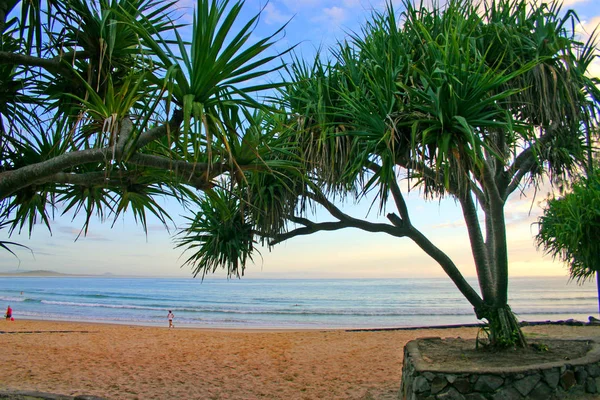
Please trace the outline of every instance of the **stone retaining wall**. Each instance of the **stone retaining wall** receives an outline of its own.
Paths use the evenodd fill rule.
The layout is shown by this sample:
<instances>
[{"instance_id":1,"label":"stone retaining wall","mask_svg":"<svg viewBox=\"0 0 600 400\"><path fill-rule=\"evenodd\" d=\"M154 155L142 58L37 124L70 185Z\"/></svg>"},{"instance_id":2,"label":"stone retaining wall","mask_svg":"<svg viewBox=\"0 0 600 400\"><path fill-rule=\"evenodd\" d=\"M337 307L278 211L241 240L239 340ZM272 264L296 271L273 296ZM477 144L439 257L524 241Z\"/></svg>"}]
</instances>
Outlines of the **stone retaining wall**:
<instances>
[{"instance_id":1,"label":"stone retaining wall","mask_svg":"<svg viewBox=\"0 0 600 400\"><path fill-rule=\"evenodd\" d=\"M541 400L560 399L569 394L600 393L600 345L592 339L588 339L592 344L590 351L583 357L573 360L531 365L524 367L491 368L456 371L444 371L442 367L425 363L422 359L418 346L418 340L407 343L404 350L404 363L399 398L409 400L513 400L528 399Z\"/></svg>"}]
</instances>

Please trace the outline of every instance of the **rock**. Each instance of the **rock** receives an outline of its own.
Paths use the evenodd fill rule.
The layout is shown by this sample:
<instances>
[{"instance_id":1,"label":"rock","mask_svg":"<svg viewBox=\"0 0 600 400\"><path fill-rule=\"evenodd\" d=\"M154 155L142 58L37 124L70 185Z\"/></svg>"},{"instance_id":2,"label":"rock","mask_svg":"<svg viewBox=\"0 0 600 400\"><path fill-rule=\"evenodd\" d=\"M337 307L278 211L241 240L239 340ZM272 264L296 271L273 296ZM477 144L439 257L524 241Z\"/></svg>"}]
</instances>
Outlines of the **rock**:
<instances>
[{"instance_id":1,"label":"rock","mask_svg":"<svg viewBox=\"0 0 600 400\"><path fill-rule=\"evenodd\" d=\"M588 376L588 374L584 367L583 367L580 366L576 368L575 375L576 381L578 385L583 385L585 382Z\"/></svg>"},{"instance_id":2,"label":"rock","mask_svg":"<svg viewBox=\"0 0 600 400\"><path fill-rule=\"evenodd\" d=\"M499 388L504 382L504 379L500 377L492 375L481 375L477 381L474 386L474 390L478 392L492 392Z\"/></svg>"},{"instance_id":3,"label":"rock","mask_svg":"<svg viewBox=\"0 0 600 400\"><path fill-rule=\"evenodd\" d=\"M457 378L457 376L456 375L452 375L448 374L450 375L446 375L446 380L451 384L455 382Z\"/></svg>"},{"instance_id":4,"label":"rock","mask_svg":"<svg viewBox=\"0 0 600 400\"><path fill-rule=\"evenodd\" d=\"M561 375L560 379L560 383L562 388L566 391L567 391L577 383L575 376L575 373L571 370L567 370Z\"/></svg>"},{"instance_id":5,"label":"rock","mask_svg":"<svg viewBox=\"0 0 600 400\"><path fill-rule=\"evenodd\" d=\"M72 396L66 396L57 394L41 392L33 391L6 391L2 390L0 393L0 399L17 400L72 400Z\"/></svg>"},{"instance_id":6,"label":"rock","mask_svg":"<svg viewBox=\"0 0 600 400\"><path fill-rule=\"evenodd\" d=\"M600 376L600 367L596 364L591 364L586 367L586 369L590 377L596 378L596 377Z\"/></svg>"},{"instance_id":7,"label":"rock","mask_svg":"<svg viewBox=\"0 0 600 400\"><path fill-rule=\"evenodd\" d=\"M459 392L464 394L472 391L472 387L470 381L464 378L459 378L453 383L453 387L457 389Z\"/></svg>"},{"instance_id":8,"label":"rock","mask_svg":"<svg viewBox=\"0 0 600 400\"><path fill-rule=\"evenodd\" d=\"M465 395L465 400L487 400L486 397L479 393L472 393Z\"/></svg>"},{"instance_id":9,"label":"rock","mask_svg":"<svg viewBox=\"0 0 600 400\"><path fill-rule=\"evenodd\" d=\"M596 393L597 391L597 387L595 379L589 377L586 379L585 386L585 391L588 393Z\"/></svg>"},{"instance_id":10,"label":"rock","mask_svg":"<svg viewBox=\"0 0 600 400\"><path fill-rule=\"evenodd\" d=\"M581 326L585 325L583 322L572 319L569 319L563 322L565 325L572 326Z\"/></svg>"},{"instance_id":11,"label":"rock","mask_svg":"<svg viewBox=\"0 0 600 400\"><path fill-rule=\"evenodd\" d=\"M425 377L421 376L417 376L413 381L413 392L418 393L422 393L426 392L430 390L430 384Z\"/></svg>"},{"instance_id":12,"label":"rock","mask_svg":"<svg viewBox=\"0 0 600 400\"><path fill-rule=\"evenodd\" d=\"M4 391L0 390L0 399L13 400L105 400L107 399L96 396L90 395L78 395L74 397L63 395L50 393L31 391Z\"/></svg>"},{"instance_id":13,"label":"rock","mask_svg":"<svg viewBox=\"0 0 600 400\"><path fill-rule=\"evenodd\" d=\"M523 398L519 392L514 388L510 387L506 388L504 388L493 395L492 400L518 400L523 399Z\"/></svg>"},{"instance_id":14,"label":"rock","mask_svg":"<svg viewBox=\"0 0 600 400\"><path fill-rule=\"evenodd\" d=\"M531 392L537 383L542 379L538 374L533 374L526 377L515 382L513 385L515 388L521 395L526 396Z\"/></svg>"},{"instance_id":15,"label":"rock","mask_svg":"<svg viewBox=\"0 0 600 400\"><path fill-rule=\"evenodd\" d=\"M562 365L559 370L561 375L566 371L567 371L567 367L566 365ZM565 357L565 360L569 359Z\"/></svg>"},{"instance_id":16,"label":"rock","mask_svg":"<svg viewBox=\"0 0 600 400\"><path fill-rule=\"evenodd\" d=\"M447 380L443 377L437 376L431 381L431 394L436 394L442 391L448 384Z\"/></svg>"},{"instance_id":17,"label":"rock","mask_svg":"<svg viewBox=\"0 0 600 400\"><path fill-rule=\"evenodd\" d=\"M437 400L465 400L465 397L461 394L455 389L451 387L447 390L447 391L441 394L438 394L436 397Z\"/></svg>"},{"instance_id":18,"label":"rock","mask_svg":"<svg viewBox=\"0 0 600 400\"><path fill-rule=\"evenodd\" d=\"M555 389L558 385L560 377L558 370L554 369L550 369L552 370L543 370L542 373L545 381L548 385L550 388Z\"/></svg>"},{"instance_id":19,"label":"rock","mask_svg":"<svg viewBox=\"0 0 600 400\"><path fill-rule=\"evenodd\" d=\"M533 390L529 393L528 398L532 400L546 400L551 399L553 394L553 390L547 385L542 382L539 382Z\"/></svg>"},{"instance_id":20,"label":"rock","mask_svg":"<svg viewBox=\"0 0 600 400\"><path fill-rule=\"evenodd\" d=\"M427 372L429 371L423 373L423 376L430 382L437 376L431 372Z\"/></svg>"}]
</instances>

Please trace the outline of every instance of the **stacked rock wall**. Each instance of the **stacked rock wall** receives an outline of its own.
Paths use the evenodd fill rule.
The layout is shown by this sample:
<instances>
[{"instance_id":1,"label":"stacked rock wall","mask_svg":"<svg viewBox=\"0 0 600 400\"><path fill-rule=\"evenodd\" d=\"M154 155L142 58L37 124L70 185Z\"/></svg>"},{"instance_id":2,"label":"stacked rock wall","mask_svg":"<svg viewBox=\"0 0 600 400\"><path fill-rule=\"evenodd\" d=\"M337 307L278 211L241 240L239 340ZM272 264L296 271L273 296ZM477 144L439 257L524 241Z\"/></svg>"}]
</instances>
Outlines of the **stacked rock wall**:
<instances>
[{"instance_id":1,"label":"stacked rock wall","mask_svg":"<svg viewBox=\"0 0 600 400\"><path fill-rule=\"evenodd\" d=\"M525 367L492 368L457 371L445 371L441 368L423 362L418 346L418 340L408 342L404 350L404 363L399 398L404 400L513 400L528 399L541 400L560 399L568 395L588 393L600 395L600 345L594 342L590 351L582 358L560 362L529 365Z\"/></svg>"}]
</instances>

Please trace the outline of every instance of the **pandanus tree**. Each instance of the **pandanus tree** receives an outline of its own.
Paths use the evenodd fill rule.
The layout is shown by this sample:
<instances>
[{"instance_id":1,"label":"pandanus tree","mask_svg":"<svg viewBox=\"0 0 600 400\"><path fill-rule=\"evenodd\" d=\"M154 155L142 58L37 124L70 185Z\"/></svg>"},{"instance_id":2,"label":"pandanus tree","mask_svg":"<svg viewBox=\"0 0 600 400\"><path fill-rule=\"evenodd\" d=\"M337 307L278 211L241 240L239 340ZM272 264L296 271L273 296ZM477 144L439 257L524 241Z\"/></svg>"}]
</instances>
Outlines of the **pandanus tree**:
<instances>
[{"instance_id":1,"label":"pandanus tree","mask_svg":"<svg viewBox=\"0 0 600 400\"><path fill-rule=\"evenodd\" d=\"M450 1L446 6L430 8L404 3L405 10L398 20L391 6L383 13L375 13L361 31L336 46L328 56L318 55L314 62L298 60L288 69L290 82L281 92L281 107L287 117L271 123L277 129L294 135L280 135L295 146L295 154L304 162L303 177L291 176L276 183L249 180L230 219L243 220L248 229L226 232L206 219L196 218L182 237L196 240L197 247L188 261L204 272L214 268L223 252L214 239L219 235L231 238L245 236L247 244L254 237L272 245L299 235L350 228L409 238L437 262L471 304L478 318L487 320L490 343L497 347L526 344L508 301L508 258L505 207L510 196L547 181L559 185L585 162L585 138L596 133L599 95L594 80L586 76L587 68L597 55L593 37L583 44L573 35L577 17L572 11L563 12L558 2L531 4L523 0L501 0L476 6L469 1ZM426 199L448 197L455 199L463 213L479 284L478 290L470 285L452 260L413 225L399 180L406 177L407 188L420 191ZM336 205L334 200L347 199L361 200L368 192L377 193L382 214L391 206L396 210L387 213L387 222L379 223L353 218ZM328 211L335 221L315 222L309 219L311 210L318 204ZM237 263L231 259L242 254L229 251L226 265L230 271L243 268L247 253ZM271 218L260 220L261 210L268 210ZM210 208L224 215L214 203Z\"/></svg>"},{"instance_id":2,"label":"pandanus tree","mask_svg":"<svg viewBox=\"0 0 600 400\"><path fill-rule=\"evenodd\" d=\"M86 233L92 217L116 219L128 210L145 230L148 215L153 214L166 225L172 219L157 198L172 197L185 206L196 203L203 192L216 184L216 176L226 181L245 171L269 170L268 157L261 157L261 153L279 151L275 146L266 147L257 132L260 116L272 112L257 100L257 93L279 87L280 83L266 78L269 73L283 66L272 46L281 30L257 40L253 34L259 16L243 21L241 17L242 1L198 0L192 26L179 25L175 1L137 0L51 0L18 1L4 1L0 6L0 229L6 234L24 230L30 234L36 223L43 223L50 229L54 212L81 214L86 218L81 232ZM14 242L3 240L0 245L10 252Z\"/></svg>"}]
</instances>

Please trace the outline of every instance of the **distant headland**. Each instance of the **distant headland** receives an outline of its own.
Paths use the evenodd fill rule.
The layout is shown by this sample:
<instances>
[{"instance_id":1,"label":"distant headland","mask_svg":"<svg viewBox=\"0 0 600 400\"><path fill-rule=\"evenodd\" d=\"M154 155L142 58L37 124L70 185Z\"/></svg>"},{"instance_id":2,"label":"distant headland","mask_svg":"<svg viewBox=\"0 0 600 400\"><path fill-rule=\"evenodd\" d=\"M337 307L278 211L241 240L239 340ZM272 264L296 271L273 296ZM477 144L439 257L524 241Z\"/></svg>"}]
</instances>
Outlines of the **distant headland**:
<instances>
[{"instance_id":1,"label":"distant headland","mask_svg":"<svg viewBox=\"0 0 600 400\"><path fill-rule=\"evenodd\" d=\"M65 277L74 276L72 277L79 276L103 276L105 277L113 274L98 275L76 274L67 274L49 270L30 270L26 271L18 271L4 272L0 272L0 277Z\"/></svg>"}]
</instances>

